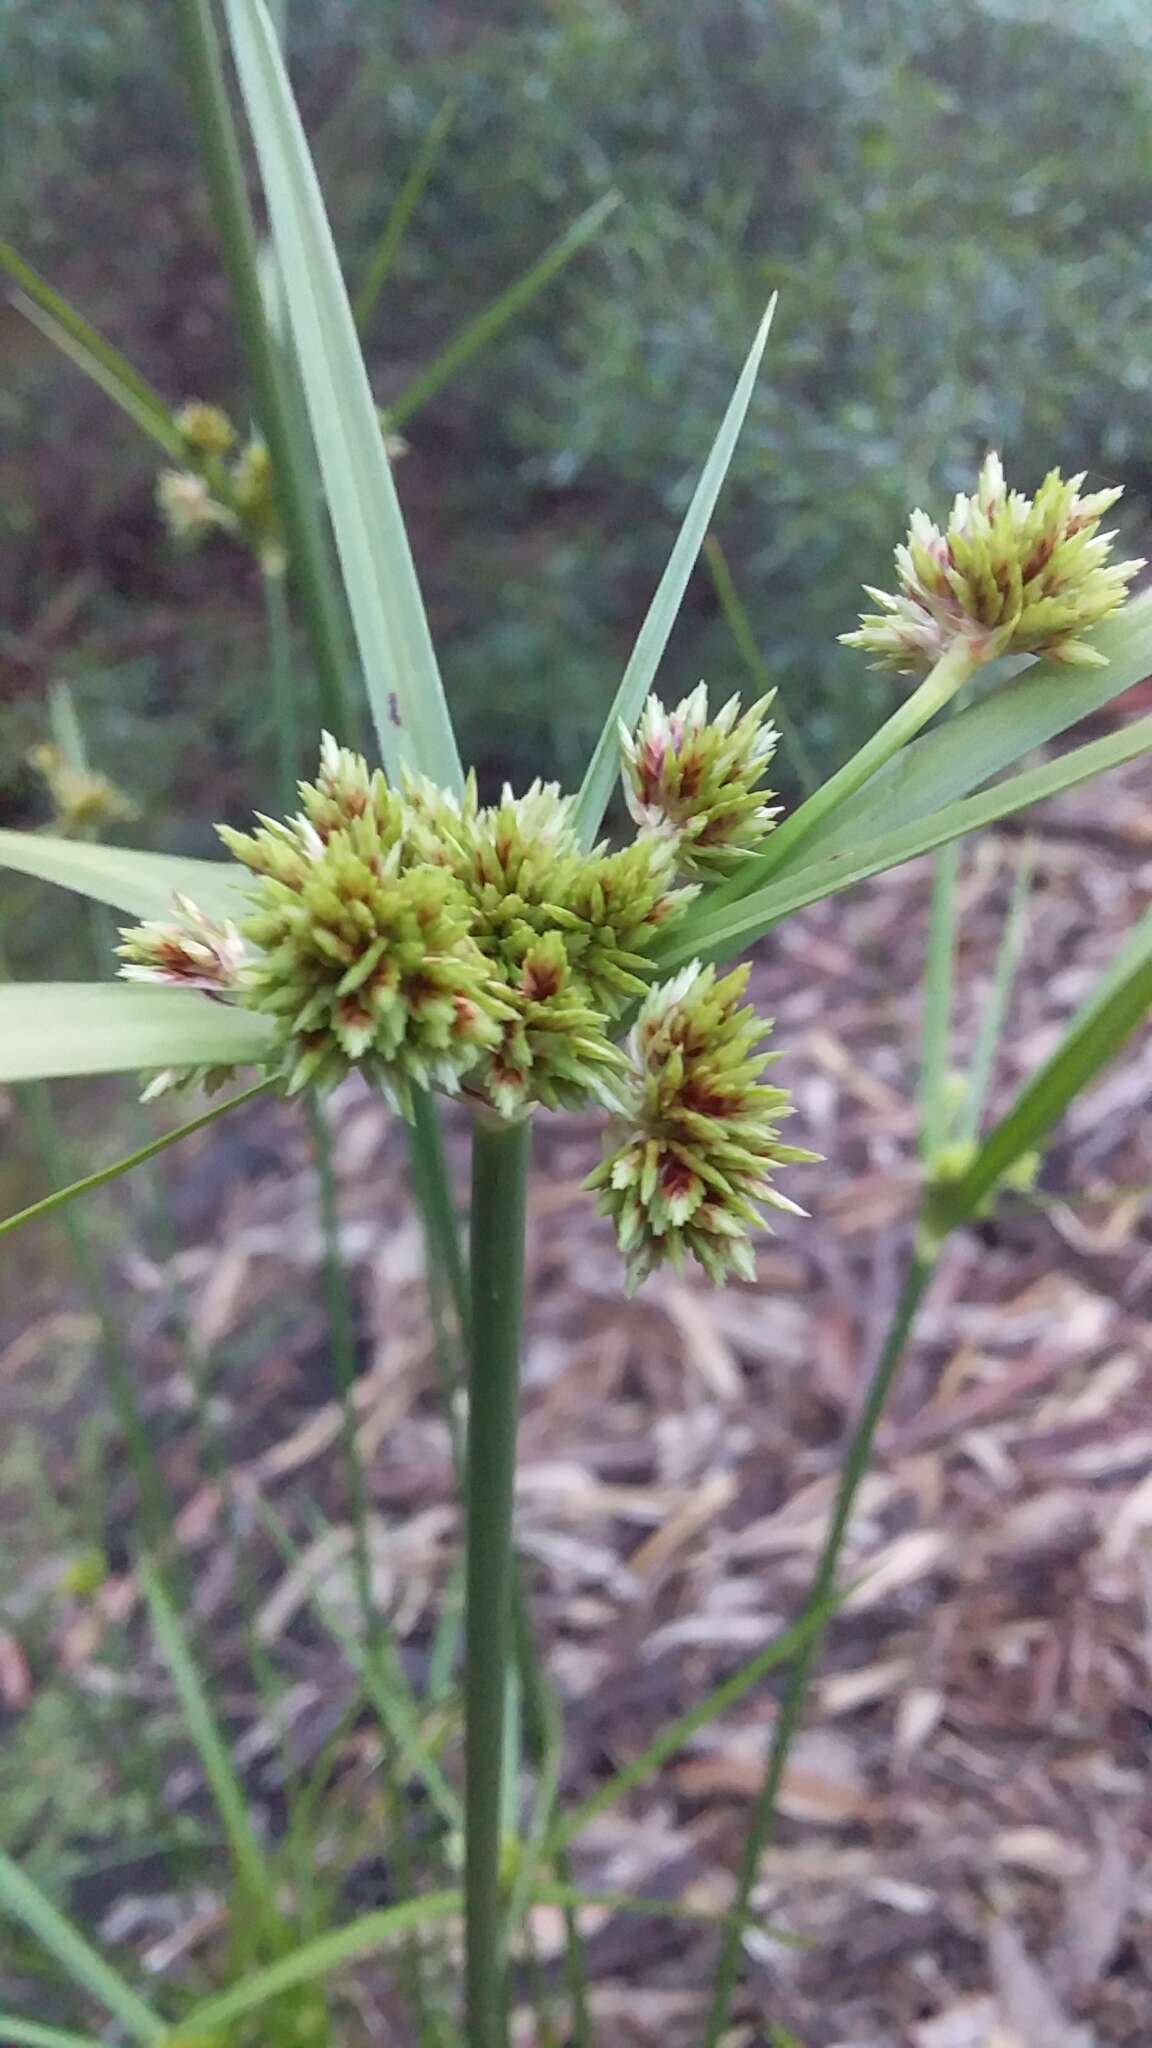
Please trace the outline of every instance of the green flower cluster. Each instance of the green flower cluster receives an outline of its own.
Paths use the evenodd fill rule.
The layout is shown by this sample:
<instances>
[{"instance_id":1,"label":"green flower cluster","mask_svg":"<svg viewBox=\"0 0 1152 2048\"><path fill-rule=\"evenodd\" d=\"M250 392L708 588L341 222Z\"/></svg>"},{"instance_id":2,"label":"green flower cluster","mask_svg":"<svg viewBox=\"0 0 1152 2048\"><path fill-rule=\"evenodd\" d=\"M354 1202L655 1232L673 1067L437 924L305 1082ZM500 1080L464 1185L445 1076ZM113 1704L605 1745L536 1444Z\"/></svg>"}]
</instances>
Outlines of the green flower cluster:
<instances>
[{"instance_id":1,"label":"green flower cluster","mask_svg":"<svg viewBox=\"0 0 1152 2048\"><path fill-rule=\"evenodd\" d=\"M183 897L172 920L149 922L122 933L122 974L254 1008L275 1019L278 1050L272 1069L287 1089L328 1088L355 1067L408 1116L415 1087L461 1092L503 1118L600 1101L625 1127L597 1179L636 1281L663 1258L696 1257L712 1277L753 1270L748 1232L760 1222L757 1204L791 1207L771 1186L770 1169L800 1155L778 1145L775 1124L788 1108L785 1091L758 1084L769 1055L754 1050L766 1026L740 1003L746 970L721 981L696 968L653 991L651 957L668 924L698 892L677 880L684 867L723 862L753 844L769 818L754 787L774 741L759 708L740 719L734 702L709 729L701 693L668 717L650 703L642 737L624 749L624 779L632 789L641 752L659 730L670 736L660 784L675 815L672 829L653 826L620 850L581 848L573 823L574 801L549 784L482 806L471 778L459 799L416 777L398 789L325 734L316 780L299 784L301 810L286 822L260 817L250 833L218 827L225 846L250 873L250 912L235 925L216 923ZM639 999L645 999L626 1052L616 1043Z\"/></svg>"},{"instance_id":2,"label":"green flower cluster","mask_svg":"<svg viewBox=\"0 0 1152 2048\"><path fill-rule=\"evenodd\" d=\"M946 529L941 531L922 510L913 513L907 539L896 551L899 586L894 594L866 587L882 610L862 615L859 628L841 639L876 656L874 666L912 675L928 671L951 646L961 643L982 663L1010 652L1045 654L1065 663L1095 666L1104 658L1082 637L1122 604L1142 560L1109 561L1114 534L1098 532L1101 519L1123 494L1118 486L1082 496L1083 474L1066 480L1051 470L1033 499L1006 487L1000 458L992 452L983 465L974 495L957 494Z\"/></svg>"},{"instance_id":3,"label":"green flower cluster","mask_svg":"<svg viewBox=\"0 0 1152 2048\"><path fill-rule=\"evenodd\" d=\"M241 445L234 425L224 409L195 400L182 407L175 417L188 467L163 470L157 482L159 508L175 540L194 546L213 531L226 532L249 547L267 574L281 574L287 566L269 454L263 441L256 435Z\"/></svg>"},{"instance_id":4,"label":"green flower cluster","mask_svg":"<svg viewBox=\"0 0 1152 2048\"><path fill-rule=\"evenodd\" d=\"M510 1015L486 1073L487 1095L502 1115L512 1116L535 1101L552 1108L580 1106L589 1096L611 1105L618 1103L623 1058L611 1042L613 1025L627 1003L647 989L646 957L666 923L696 892L676 887L672 847L643 841L617 852L582 852L571 822L573 805L554 785L535 784L519 799L506 789L498 805L481 808L471 779L459 805L428 783L410 783L406 793L414 815L413 838L423 861L444 866L467 893L472 907L472 933Z\"/></svg>"},{"instance_id":5,"label":"green flower cluster","mask_svg":"<svg viewBox=\"0 0 1152 2048\"><path fill-rule=\"evenodd\" d=\"M630 1037L630 1097L623 1126L610 1135L603 1161L586 1184L599 1194L601 1211L612 1219L633 1288L666 1259L678 1268L690 1254L716 1283L730 1271L750 1280L756 1275L750 1231L764 1227L760 1206L800 1212L771 1182L775 1168L817 1156L779 1143L778 1124L791 1111L788 1091L761 1084L762 1071L778 1056L757 1049L770 1026L749 1006L741 1006L750 971L745 965L718 982L713 968L692 963L673 979L650 990Z\"/></svg>"},{"instance_id":6,"label":"green flower cluster","mask_svg":"<svg viewBox=\"0 0 1152 2048\"><path fill-rule=\"evenodd\" d=\"M668 919L694 892L674 887L672 849L654 841L615 851L581 852L571 824L571 802L546 785L482 808L471 784L460 802L416 780L399 792L326 734L316 781L300 785L301 811L286 823L263 817L252 834L219 827L224 844L253 874L252 909L238 929L216 926L184 899L174 921L148 923L123 933L124 975L195 989L269 1013L278 1023L287 1088L330 1087L355 1065L407 1114L413 1086L467 1091L509 1118L534 1106L580 1106L590 1098L618 1106L625 1063L611 1036L625 1005L646 990L646 954Z\"/></svg>"},{"instance_id":7,"label":"green flower cluster","mask_svg":"<svg viewBox=\"0 0 1152 2048\"><path fill-rule=\"evenodd\" d=\"M706 685L702 683L669 712L655 695L649 698L634 736L621 726L622 775L628 812L643 833L665 836L675 845L677 866L685 874L704 877L729 874L764 838L778 815L765 801L773 793L758 786L774 755L779 736L774 727L764 722L772 698L761 700L741 716L739 699L734 697L709 721Z\"/></svg>"}]
</instances>

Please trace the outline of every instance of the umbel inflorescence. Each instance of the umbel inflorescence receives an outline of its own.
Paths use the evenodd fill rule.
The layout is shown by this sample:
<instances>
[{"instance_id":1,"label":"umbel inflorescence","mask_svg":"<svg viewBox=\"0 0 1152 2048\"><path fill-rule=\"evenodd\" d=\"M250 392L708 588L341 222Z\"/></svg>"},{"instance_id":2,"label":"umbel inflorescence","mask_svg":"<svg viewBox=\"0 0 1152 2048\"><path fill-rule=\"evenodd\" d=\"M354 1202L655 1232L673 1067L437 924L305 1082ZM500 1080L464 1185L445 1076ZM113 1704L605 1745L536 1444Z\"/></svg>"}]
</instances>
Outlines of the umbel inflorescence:
<instances>
[{"instance_id":1,"label":"umbel inflorescence","mask_svg":"<svg viewBox=\"0 0 1152 2048\"><path fill-rule=\"evenodd\" d=\"M249 913L236 926L214 923L187 899L177 899L175 919L126 930L120 950L128 977L180 986L271 1016L276 1050L268 1072L289 1091L331 1087L354 1068L409 1116L416 1088L459 1094L501 1119L596 1102L613 1116L604 1158L589 1183L613 1222L634 1283L663 1261L697 1260L712 1279L753 1272L751 1238L766 1208L793 1208L773 1185L776 1169L812 1155L781 1144L777 1130L791 1108L786 1090L765 1084L767 1022L745 1003L746 968L720 979L697 962L660 984L654 958L669 927L707 883L733 876L762 843L777 818L763 783L778 740L763 701L744 712L735 698L710 719L703 685L671 710L650 697L635 731L620 731L623 795L637 833L625 848L581 848L571 799L544 783L484 806L471 779L459 797L417 777L394 789L359 756L324 736L316 781L300 785L301 810L284 822L262 817L249 834L219 827L222 840L251 876ZM900 672L927 671L957 648L956 687L979 665L1009 651L1043 652L1069 663L1103 659L1081 636L1122 603L1139 562L1112 564L1100 521L1120 492L1081 493L1082 479L1049 474L1033 499L1006 488L998 457L988 456L973 496L958 496L943 531L918 511L897 556L899 591L870 593L882 607L845 638ZM230 423L210 407L188 408L180 422L195 469L180 484L210 486L231 521L243 472ZM268 553L279 541L257 509L249 538Z\"/></svg>"},{"instance_id":2,"label":"umbel inflorescence","mask_svg":"<svg viewBox=\"0 0 1152 2048\"><path fill-rule=\"evenodd\" d=\"M702 690L669 713L653 699L623 753L629 802L643 789L643 808L632 844L582 850L573 823L573 800L544 783L485 807L471 778L458 798L420 778L394 789L359 756L324 735L316 780L300 784L300 811L284 822L261 816L250 833L219 827L221 839L251 877L249 912L235 925L215 923L186 898L177 899L175 919L144 924L122 933L122 973L263 1011L276 1023L275 1075L289 1092L332 1086L354 1068L407 1115L416 1087L462 1095L500 1118L597 1102L614 1114L610 1153L595 1181L637 1279L661 1260L697 1256L715 1278L728 1266L747 1272L759 1204L781 1204L770 1184L771 1169L797 1155L778 1145L775 1125L788 1108L785 1092L756 1085L766 1057L753 1049L769 1027L750 1010L733 1011L731 981L714 990L711 970L689 969L664 989L653 985L652 950L699 889L691 877L715 862L726 872L754 849L774 821L759 784L776 744L762 704L740 715L735 701L709 727ZM623 1199L623 1162L641 1140L649 1163ZM644 1006L625 1050L617 1042L639 1002ZM664 1028L654 1036L651 1021L666 996Z\"/></svg>"}]
</instances>

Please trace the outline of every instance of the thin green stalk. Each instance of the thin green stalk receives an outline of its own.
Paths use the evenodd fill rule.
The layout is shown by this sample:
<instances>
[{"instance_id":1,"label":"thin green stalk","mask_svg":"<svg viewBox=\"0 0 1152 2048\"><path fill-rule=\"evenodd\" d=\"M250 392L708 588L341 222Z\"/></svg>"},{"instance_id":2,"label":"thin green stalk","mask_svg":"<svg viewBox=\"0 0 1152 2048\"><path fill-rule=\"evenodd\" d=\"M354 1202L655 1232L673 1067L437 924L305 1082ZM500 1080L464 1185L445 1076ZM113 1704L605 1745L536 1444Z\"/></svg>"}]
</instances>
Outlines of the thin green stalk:
<instances>
[{"instance_id":1,"label":"thin green stalk","mask_svg":"<svg viewBox=\"0 0 1152 2048\"><path fill-rule=\"evenodd\" d=\"M204 1128L232 1110L269 1091L275 1084L270 1080L261 1080L224 1102L215 1105L173 1130L165 1133L123 1158L52 1192L0 1221L0 1237L56 1211L67 1207L75 1200L134 1170L141 1164Z\"/></svg>"},{"instance_id":2,"label":"thin green stalk","mask_svg":"<svg viewBox=\"0 0 1152 2048\"><path fill-rule=\"evenodd\" d=\"M368 325L386 283L391 274L413 213L425 189L456 114L458 102L453 96L444 101L425 132L412 163L400 186L379 239L368 262L362 282L353 302L355 321L361 332Z\"/></svg>"},{"instance_id":3,"label":"thin green stalk","mask_svg":"<svg viewBox=\"0 0 1152 2048\"><path fill-rule=\"evenodd\" d=\"M413 1091L413 1122L410 1128L411 1164L415 1189L433 1250L447 1282L462 1340L467 1338L470 1317L469 1278L461 1246L456 1207L435 1097L423 1090Z\"/></svg>"},{"instance_id":4,"label":"thin green stalk","mask_svg":"<svg viewBox=\"0 0 1152 2048\"><path fill-rule=\"evenodd\" d=\"M709 911L761 887L793 856L817 825L853 795L952 700L980 666L964 643L956 642L943 655L928 675L865 745L771 834L764 852L743 864L738 873L709 896Z\"/></svg>"},{"instance_id":5,"label":"thin green stalk","mask_svg":"<svg viewBox=\"0 0 1152 2048\"><path fill-rule=\"evenodd\" d=\"M937 1263L938 1252L916 1249L842 1466L833 1510L804 1610L819 1617L790 1667L772 1737L764 1781L746 1840L731 1916L723 1939L702 2048L718 2048L727 2028L733 1994L736 1988L752 1890L775 1822L779 1796L794 1739L801 1724L810 1680L826 1634L842 1549L858 1490L869 1464L875 1437L916 1316Z\"/></svg>"},{"instance_id":6,"label":"thin green stalk","mask_svg":"<svg viewBox=\"0 0 1152 2048\"><path fill-rule=\"evenodd\" d=\"M1000 940L991 989L983 1006L969 1073L965 1098L956 1123L956 1137L962 1142L976 1143L992 1081L1008 1006L1023 941L1028 900L1037 857L1033 842L1025 843L1015 875L1011 897Z\"/></svg>"},{"instance_id":7,"label":"thin green stalk","mask_svg":"<svg viewBox=\"0 0 1152 2048\"><path fill-rule=\"evenodd\" d=\"M514 1602L514 1623L528 1746L537 1763L537 1791L530 1829L522 1850L509 1910L514 1921L526 1902L539 1861L546 1859L545 1841L553 1822L558 1801L563 1755L563 1723L559 1703L540 1659L519 1581ZM592 2040L586 1964L577 1913L569 1903L563 1906L565 1930L565 1980L571 2011L569 2048L589 2048ZM570 1884L570 1871L565 1850L559 1847L549 1859L561 1884Z\"/></svg>"},{"instance_id":8,"label":"thin green stalk","mask_svg":"<svg viewBox=\"0 0 1152 2048\"><path fill-rule=\"evenodd\" d=\"M78 1213L65 1207L60 1221L100 1329L107 1384L136 1481L143 1527L149 1546L159 1549L167 1544L171 1528L171 1504L137 1396L132 1368L120 1323L114 1313L97 1254ZM45 1170L59 1190L67 1180L69 1171L48 1085L31 1082L21 1092L26 1119ZM54 1205L51 1195L36 1207L46 1209Z\"/></svg>"},{"instance_id":9,"label":"thin green stalk","mask_svg":"<svg viewBox=\"0 0 1152 2048\"><path fill-rule=\"evenodd\" d=\"M177 11L194 114L223 257L248 366L256 414L269 451L293 577L320 682L325 719L338 738L353 736L355 728L344 621L323 530L312 491L310 471L295 434L291 398L265 312L258 265L258 249L236 129L229 102L210 0L179 0Z\"/></svg>"},{"instance_id":10,"label":"thin green stalk","mask_svg":"<svg viewBox=\"0 0 1152 2048\"><path fill-rule=\"evenodd\" d=\"M526 1185L531 1125L477 1118L474 1134L471 1255L472 1329L466 1513L467 1545L465 1712L466 1757L465 1828L467 2048L507 2048L505 1928L503 1904L501 1820L507 1676L513 1653L513 1503L523 1301Z\"/></svg>"},{"instance_id":11,"label":"thin green stalk","mask_svg":"<svg viewBox=\"0 0 1152 2048\"><path fill-rule=\"evenodd\" d=\"M922 1159L929 1165L937 1158L948 1137L949 1034L952 1016L956 935L956 893L960 856L959 841L942 848L935 860L926 962L922 988L921 1068L919 1084L920 1146Z\"/></svg>"},{"instance_id":12,"label":"thin green stalk","mask_svg":"<svg viewBox=\"0 0 1152 2048\"><path fill-rule=\"evenodd\" d=\"M704 540L702 552L711 577L723 618L760 698L774 695L773 714L803 790L808 796L817 788L819 778L799 729L779 695L757 641L750 617L738 592L722 545L712 534Z\"/></svg>"},{"instance_id":13,"label":"thin green stalk","mask_svg":"<svg viewBox=\"0 0 1152 2048\"><path fill-rule=\"evenodd\" d=\"M294 671L291 626L283 575L265 570L261 577L273 712L276 735L276 778L286 816L296 801L296 787L299 770L300 744L298 708L299 698Z\"/></svg>"}]
</instances>

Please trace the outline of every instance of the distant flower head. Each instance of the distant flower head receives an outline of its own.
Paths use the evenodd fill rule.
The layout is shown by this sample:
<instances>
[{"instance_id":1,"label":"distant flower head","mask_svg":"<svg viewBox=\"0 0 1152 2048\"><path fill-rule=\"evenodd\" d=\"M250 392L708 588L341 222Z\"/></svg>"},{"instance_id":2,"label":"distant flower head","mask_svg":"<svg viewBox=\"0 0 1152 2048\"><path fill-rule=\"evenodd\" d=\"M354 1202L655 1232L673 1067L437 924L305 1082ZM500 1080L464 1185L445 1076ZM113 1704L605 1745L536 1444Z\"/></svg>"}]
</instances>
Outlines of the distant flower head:
<instances>
[{"instance_id":1,"label":"distant flower head","mask_svg":"<svg viewBox=\"0 0 1152 2048\"><path fill-rule=\"evenodd\" d=\"M175 414L175 423L190 455L201 457L225 455L232 449L237 439L236 429L228 415L222 408L202 401L188 401Z\"/></svg>"},{"instance_id":2,"label":"distant flower head","mask_svg":"<svg viewBox=\"0 0 1152 2048\"><path fill-rule=\"evenodd\" d=\"M214 530L235 530L234 514L214 497L207 480L196 472L168 469L161 472L156 487L158 507L173 538L182 544L193 545Z\"/></svg>"},{"instance_id":3,"label":"distant flower head","mask_svg":"<svg viewBox=\"0 0 1152 2048\"><path fill-rule=\"evenodd\" d=\"M650 990L629 1041L631 1076L625 1120L609 1137L605 1158L587 1184L599 1193L601 1210L612 1218L633 1287L665 1260L678 1267L689 1255L717 1282L730 1270L750 1280L755 1272L750 1233L764 1226L759 1208L797 1209L771 1183L775 1168L815 1156L780 1144L777 1125L791 1111L788 1091L763 1085L759 1077L774 1056L757 1049L770 1027L750 1006L741 1007L749 970L743 966L718 982L713 968L692 963L673 979Z\"/></svg>"},{"instance_id":4,"label":"distant flower head","mask_svg":"<svg viewBox=\"0 0 1152 2048\"><path fill-rule=\"evenodd\" d=\"M53 812L52 825L54 830L66 836L80 838L97 837L104 827L130 821L138 817L138 809L127 794L102 773L74 765L59 746L52 743L42 743L30 749L28 762L44 780Z\"/></svg>"},{"instance_id":5,"label":"distant flower head","mask_svg":"<svg viewBox=\"0 0 1152 2048\"><path fill-rule=\"evenodd\" d=\"M958 494L943 532L920 510L913 513L907 539L896 551L899 586L896 594L867 588L882 610L862 616L859 628L841 639L876 656L875 666L906 673L927 672L948 648L962 642L980 662L1011 652L1041 653L1070 664L1097 665L1105 659L1082 637L1122 604L1142 561L1109 562L1114 535L1098 532L1101 519L1123 494L1118 486L1082 496L1083 474L1067 480L1051 470L1032 499L1006 487L999 457L990 453L982 467L975 495Z\"/></svg>"},{"instance_id":6,"label":"distant flower head","mask_svg":"<svg viewBox=\"0 0 1152 2048\"><path fill-rule=\"evenodd\" d=\"M180 543L192 547L214 532L224 532L248 546L267 575L283 574L286 558L271 462L265 443L256 435L242 445L229 415L216 405L191 400L174 415L186 459L186 467L162 470L157 483L157 504L171 534Z\"/></svg>"},{"instance_id":7,"label":"distant flower head","mask_svg":"<svg viewBox=\"0 0 1152 2048\"><path fill-rule=\"evenodd\" d=\"M765 801L772 793L759 786L774 754L779 735L765 719L770 700L760 701L741 716L739 697L733 697L709 720L707 689L703 683L669 712L655 695L648 699L634 735L620 727L624 795L631 816L643 832L665 835L675 845L677 866L688 875L722 875L735 869L771 829L777 812Z\"/></svg>"},{"instance_id":8,"label":"distant flower head","mask_svg":"<svg viewBox=\"0 0 1152 2048\"><path fill-rule=\"evenodd\" d=\"M284 574L287 557L282 534L271 459L266 446L260 438L252 438L231 465L229 480L231 503L241 536L245 539L267 575Z\"/></svg>"}]
</instances>

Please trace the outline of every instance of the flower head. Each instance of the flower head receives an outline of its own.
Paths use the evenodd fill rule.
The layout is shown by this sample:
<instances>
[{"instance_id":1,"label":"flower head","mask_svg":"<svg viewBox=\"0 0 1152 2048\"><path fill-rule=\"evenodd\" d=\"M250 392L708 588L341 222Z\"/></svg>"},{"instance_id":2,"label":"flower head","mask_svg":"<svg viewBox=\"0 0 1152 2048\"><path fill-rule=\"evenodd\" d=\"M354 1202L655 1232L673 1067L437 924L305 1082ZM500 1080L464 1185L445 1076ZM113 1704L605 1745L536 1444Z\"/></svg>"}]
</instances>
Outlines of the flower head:
<instances>
[{"instance_id":1,"label":"flower head","mask_svg":"<svg viewBox=\"0 0 1152 2048\"><path fill-rule=\"evenodd\" d=\"M669 919L695 892L675 889L673 848L653 839L615 853L581 850L572 823L572 801L551 784L535 783L519 798L506 787L498 804L481 807L471 780L459 802L425 781L409 780L405 787L410 842L417 858L447 867L470 899L471 931L510 1012L499 1045L468 1082L506 1116L535 1101L549 1107L574 1106L590 1096L612 1105L619 1103L623 1058L610 1042L612 1020L633 996L646 992L645 953Z\"/></svg>"},{"instance_id":2,"label":"flower head","mask_svg":"<svg viewBox=\"0 0 1152 2048\"><path fill-rule=\"evenodd\" d=\"M194 471L166 469L159 476L156 488L157 504L171 535L179 543L193 546L213 530L235 530L235 520L230 510L214 496L207 480Z\"/></svg>"},{"instance_id":3,"label":"flower head","mask_svg":"<svg viewBox=\"0 0 1152 2048\"><path fill-rule=\"evenodd\" d=\"M766 698L741 715L739 697L732 697L710 721L706 686L703 682L671 712L653 695L648 699L634 736L620 728L624 796L631 816L644 833L659 833L674 842L678 868L690 875L725 874L734 869L771 829L777 813L764 801L772 793L758 786L774 754L779 735L764 719L771 700Z\"/></svg>"},{"instance_id":4,"label":"flower head","mask_svg":"<svg viewBox=\"0 0 1152 2048\"><path fill-rule=\"evenodd\" d=\"M71 761L59 745L45 742L31 748L28 762L44 780L53 811L52 828L66 836L82 838L98 835L104 827L130 821L138 816L137 807L127 795L105 775Z\"/></svg>"},{"instance_id":5,"label":"flower head","mask_svg":"<svg viewBox=\"0 0 1152 2048\"><path fill-rule=\"evenodd\" d=\"M238 994L248 951L241 934L232 923L212 921L190 898L178 893L173 897L174 917L170 920L150 920L136 927L122 929L118 954L126 964L119 970L124 979L200 990L214 996L233 997Z\"/></svg>"},{"instance_id":6,"label":"flower head","mask_svg":"<svg viewBox=\"0 0 1152 2048\"><path fill-rule=\"evenodd\" d=\"M765 1226L758 1207L797 1208L772 1186L773 1169L814 1155L780 1145L776 1126L791 1109L787 1091L761 1084L760 1075L775 1056L757 1049L770 1026L748 1006L740 1007L750 971L745 965L718 982L713 968L692 963L673 979L650 990L628 1043L632 1070L626 1123L610 1137L603 1161L587 1184L599 1193L601 1211L612 1218L633 1288L666 1259L678 1268L689 1254L718 1282L729 1269L748 1279L755 1277L750 1231Z\"/></svg>"},{"instance_id":7,"label":"flower head","mask_svg":"<svg viewBox=\"0 0 1152 2048\"><path fill-rule=\"evenodd\" d=\"M186 545L195 545L215 530L227 533L250 547L267 575L283 574L286 560L272 467L266 444L257 436L241 446L232 420L220 407L194 400L181 407L175 417L188 466L162 471L157 484L157 504L173 538Z\"/></svg>"},{"instance_id":8,"label":"flower head","mask_svg":"<svg viewBox=\"0 0 1152 2048\"><path fill-rule=\"evenodd\" d=\"M1011 652L1044 654L1069 664L1096 665L1105 659L1082 637L1124 602L1131 579L1144 564L1139 560L1109 561L1114 534L1098 532L1101 519L1123 494L1118 486L1082 496L1083 474L1066 480L1051 470L1032 499L1006 487L999 457L993 453L985 460L974 495L958 494L943 532L920 510L913 513L906 542L896 549L899 588L895 594L867 588L882 610L862 616L859 628L841 639L877 656L875 666L910 674L929 670L947 649L962 640L981 662Z\"/></svg>"},{"instance_id":9,"label":"flower head","mask_svg":"<svg viewBox=\"0 0 1152 2048\"><path fill-rule=\"evenodd\" d=\"M331 1084L356 1064L407 1114L413 1084L457 1091L462 1077L497 1043L507 1014L486 961L471 935L468 895L442 869L412 864L402 800L362 760L325 738L317 782L301 785L302 812L284 824L265 818L251 835L218 828L226 846L256 877L253 914L241 926L253 952L243 978L240 999L278 1019L289 1088Z\"/></svg>"},{"instance_id":10,"label":"flower head","mask_svg":"<svg viewBox=\"0 0 1152 2048\"><path fill-rule=\"evenodd\" d=\"M194 400L183 404L175 416L175 423L190 455L202 458L227 454L235 445L237 438L236 429L228 415L222 408L206 402Z\"/></svg>"},{"instance_id":11,"label":"flower head","mask_svg":"<svg viewBox=\"0 0 1152 2048\"><path fill-rule=\"evenodd\" d=\"M276 498L274 474L268 449L262 440L255 438L248 442L231 466L229 484L231 503L241 536L245 539L267 574L283 574L286 566L286 555Z\"/></svg>"}]
</instances>

